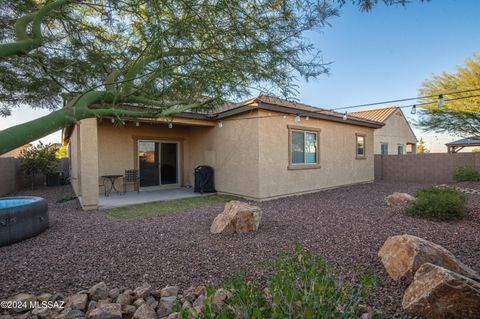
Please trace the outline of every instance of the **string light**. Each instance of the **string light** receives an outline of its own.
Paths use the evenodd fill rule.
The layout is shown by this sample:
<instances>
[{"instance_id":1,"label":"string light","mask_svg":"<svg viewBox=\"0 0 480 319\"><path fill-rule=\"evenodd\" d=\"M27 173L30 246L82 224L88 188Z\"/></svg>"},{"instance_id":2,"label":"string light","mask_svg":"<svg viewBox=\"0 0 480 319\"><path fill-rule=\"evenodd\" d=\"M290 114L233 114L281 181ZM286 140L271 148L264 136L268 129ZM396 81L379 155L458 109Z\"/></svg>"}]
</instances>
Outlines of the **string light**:
<instances>
[{"instance_id":1,"label":"string light","mask_svg":"<svg viewBox=\"0 0 480 319\"><path fill-rule=\"evenodd\" d=\"M416 114L416 105L413 105L411 110L411 114Z\"/></svg>"},{"instance_id":2,"label":"string light","mask_svg":"<svg viewBox=\"0 0 480 319\"><path fill-rule=\"evenodd\" d=\"M220 120L220 122L218 122L218 126L219 128L223 128L223 124Z\"/></svg>"},{"instance_id":3,"label":"string light","mask_svg":"<svg viewBox=\"0 0 480 319\"><path fill-rule=\"evenodd\" d=\"M299 115L297 114L295 117L294 122L296 123L300 123L301 120Z\"/></svg>"},{"instance_id":4,"label":"string light","mask_svg":"<svg viewBox=\"0 0 480 319\"><path fill-rule=\"evenodd\" d=\"M309 120L309 116L306 116L305 120L306 118L307 122Z\"/></svg>"},{"instance_id":5,"label":"string light","mask_svg":"<svg viewBox=\"0 0 480 319\"><path fill-rule=\"evenodd\" d=\"M111 123L114 123L115 122L114 118L111 118Z\"/></svg>"},{"instance_id":6,"label":"string light","mask_svg":"<svg viewBox=\"0 0 480 319\"><path fill-rule=\"evenodd\" d=\"M169 129L173 128L173 124L170 122L169 124L168 122L168 127Z\"/></svg>"},{"instance_id":7,"label":"string light","mask_svg":"<svg viewBox=\"0 0 480 319\"><path fill-rule=\"evenodd\" d=\"M444 107L445 105L445 100L443 94L441 94L438 96L438 100L437 105L439 107Z\"/></svg>"},{"instance_id":8,"label":"string light","mask_svg":"<svg viewBox=\"0 0 480 319\"><path fill-rule=\"evenodd\" d=\"M347 117L348 112L345 112L343 115L342 119L345 121L348 119L348 115Z\"/></svg>"},{"instance_id":9,"label":"string light","mask_svg":"<svg viewBox=\"0 0 480 319\"><path fill-rule=\"evenodd\" d=\"M140 124L137 120L135 124L137 126L137 128Z\"/></svg>"}]
</instances>

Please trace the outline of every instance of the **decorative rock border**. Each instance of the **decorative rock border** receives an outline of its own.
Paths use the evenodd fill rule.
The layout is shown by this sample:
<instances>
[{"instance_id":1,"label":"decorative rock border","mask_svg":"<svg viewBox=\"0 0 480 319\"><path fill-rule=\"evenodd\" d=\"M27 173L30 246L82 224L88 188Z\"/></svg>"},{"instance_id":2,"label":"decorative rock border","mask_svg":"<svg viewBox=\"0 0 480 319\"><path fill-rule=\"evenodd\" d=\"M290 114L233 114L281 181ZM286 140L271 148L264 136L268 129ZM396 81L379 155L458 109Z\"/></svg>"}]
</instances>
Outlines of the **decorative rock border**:
<instances>
[{"instance_id":1,"label":"decorative rock border","mask_svg":"<svg viewBox=\"0 0 480 319\"><path fill-rule=\"evenodd\" d=\"M181 312L187 310L191 318L196 318L205 310L206 287L202 285L189 288L180 293L178 286L167 286L161 289L153 289L150 284L145 283L133 289L125 288L117 288L109 289L104 282L100 282L90 288L66 297L61 294L42 293L37 295L22 293L16 295L3 302L0 311L0 319L181 319ZM215 308L228 307L228 299L232 297L232 292L219 287L211 297L212 304ZM375 311L371 306L361 305L358 319L370 319L374 317ZM271 295L268 288L264 288L264 293L267 300L271 300Z\"/></svg>"}]
</instances>

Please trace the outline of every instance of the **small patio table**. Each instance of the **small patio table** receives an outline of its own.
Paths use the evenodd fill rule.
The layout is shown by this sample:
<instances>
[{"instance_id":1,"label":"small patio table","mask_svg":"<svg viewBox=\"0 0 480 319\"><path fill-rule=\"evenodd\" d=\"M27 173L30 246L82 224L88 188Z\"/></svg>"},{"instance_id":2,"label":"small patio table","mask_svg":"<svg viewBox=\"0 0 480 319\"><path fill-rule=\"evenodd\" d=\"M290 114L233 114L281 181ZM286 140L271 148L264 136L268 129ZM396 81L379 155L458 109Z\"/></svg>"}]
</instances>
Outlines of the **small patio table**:
<instances>
[{"instance_id":1,"label":"small patio table","mask_svg":"<svg viewBox=\"0 0 480 319\"><path fill-rule=\"evenodd\" d=\"M115 186L115 181L119 178L123 177L123 175L102 175L101 178L103 179L103 183L105 188L105 196L109 196L109 195L114 189L116 192L121 194L121 193ZM105 181L108 180L110 181L110 187L107 191L107 186L105 185Z\"/></svg>"}]
</instances>

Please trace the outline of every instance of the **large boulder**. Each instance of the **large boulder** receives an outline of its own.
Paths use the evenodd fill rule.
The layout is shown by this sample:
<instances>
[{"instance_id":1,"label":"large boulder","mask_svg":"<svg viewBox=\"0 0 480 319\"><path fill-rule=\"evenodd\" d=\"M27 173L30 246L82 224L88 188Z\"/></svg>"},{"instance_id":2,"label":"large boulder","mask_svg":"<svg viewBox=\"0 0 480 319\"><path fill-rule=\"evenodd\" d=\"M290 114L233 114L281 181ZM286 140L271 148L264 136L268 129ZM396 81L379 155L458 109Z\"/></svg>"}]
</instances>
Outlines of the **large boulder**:
<instances>
[{"instance_id":1,"label":"large boulder","mask_svg":"<svg viewBox=\"0 0 480 319\"><path fill-rule=\"evenodd\" d=\"M236 232L237 233L244 233L258 230L260 224L262 212L259 207L251 205L247 203L238 201L230 201L225 206L224 211L215 218L209 231L214 234L220 233L229 234Z\"/></svg>"},{"instance_id":2,"label":"large boulder","mask_svg":"<svg viewBox=\"0 0 480 319\"><path fill-rule=\"evenodd\" d=\"M426 318L480 318L480 283L442 267L429 263L425 263L417 270L412 283L405 292L402 305L404 309L415 314L420 315Z\"/></svg>"},{"instance_id":3,"label":"large boulder","mask_svg":"<svg viewBox=\"0 0 480 319\"><path fill-rule=\"evenodd\" d=\"M476 280L480 280L480 275L454 257L455 256L443 247L421 238L410 235L400 235L389 237L384 244L378 254L388 274L395 280L404 280L411 281L416 271L425 263L431 263L453 271L465 276Z\"/></svg>"},{"instance_id":4,"label":"large boulder","mask_svg":"<svg viewBox=\"0 0 480 319\"><path fill-rule=\"evenodd\" d=\"M402 207L410 205L415 199L416 198L407 193L394 192L394 193L386 197L386 199L387 205L391 206Z\"/></svg>"}]
</instances>

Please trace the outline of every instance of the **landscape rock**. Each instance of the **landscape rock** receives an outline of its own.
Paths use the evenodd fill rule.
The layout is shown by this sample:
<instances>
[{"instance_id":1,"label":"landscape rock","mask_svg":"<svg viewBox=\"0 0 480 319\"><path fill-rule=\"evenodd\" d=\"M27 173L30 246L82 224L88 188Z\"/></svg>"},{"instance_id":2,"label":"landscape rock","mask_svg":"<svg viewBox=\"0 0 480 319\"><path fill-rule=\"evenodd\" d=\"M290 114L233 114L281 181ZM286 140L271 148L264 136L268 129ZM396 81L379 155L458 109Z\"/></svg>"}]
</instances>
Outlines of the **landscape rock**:
<instances>
[{"instance_id":1,"label":"landscape rock","mask_svg":"<svg viewBox=\"0 0 480 319\"><path fill-rule=\"evenodd\" d=\"M157 313L160 318L163 317L167 316L173 312L173 306L176 301L176 296L171 296L169 297L162 297L159 302L158 308L157 309Z\"/></svg>"},{"instance_id":2,"label":"landscape rock","mask_svg":"<svg viewBox=\"0 0 480 319\"><path fill-rule=\"evenodd\" d=\"M142 298L138 298L140 299L135 300L133 303L134 306L138 308L145 303L145 300Z\"/></svg>"},{"instance_id":3,"label":"landscape rock","mask_svg":"<svg viewBox=\"0 0 480 319\"><path fill-rule=\"evenodd\" d=\"M47 293L43 293L39 294L36 298L38 298L36 299L42 302L48 302L52 296L51 294Z\"/></svg>"},{"instance_id":4,"label":"landscape rock","mask_svg":"<svg viewBox=\"0 0 480 319\"><path fill-rule=\"evenodd\" d=\"M251 205L247 203L239 201L230 201L224 206L224 211L215 218L210 228L210 232L214 234L223 233L223 234L242 233L257 231L260 224L262 212L259 207Z\"/></svg>"},{"instance_id":5,"label":"landscape rock","mask_svg":"<svg viewBox=\"0 0 480 319\"><path fill-rule=\"evenodd\" d=\"M204 294L201 295L197 298L193 304L194 309L196 307L202 308L201 309L203 310L205 299L206 298Z\"/></svg>"},{"instance_id":6,"label":"landscape rock","mask_svg":"<svg viewBox=\"0 0 480 319\"><path fill-rule=\"evenodd\" d=\"M406 279L404 280L411 281L417 269L425 263L431 263L453 271L465 276L476 280L480 280L480 276L470 268L459 261L447 250L439 245L418 237L410 235L399 235L390 237L384 243L378 254L388 274L395 280Z\"/></svg>"},{"instance_id":7,"label":"landscape rock","mask_svg":"<svg viewBox=\"0 0 480 319\"><path fill-rule=\"evenodd\" d=\"M161 288L160 296L162 297L166 297L175 296L178 294L179 288L176 286L168 286L162 289Z\"/></svg>"},{"instance_id":8,"label":"landscape rock","mask_svg":"<svg viewBox=\"0 0 480 319\"><path fill-rule=\"evenodd\" d=\"M65 302L65 307L68 308L84 311L87 305L88 297L86 294L76 294L68 297L67 298Z\"/></svg>"},{"instance_id":9,"label":"landscape rock","mask_svg":"<svg viewBox=\"0 0 480 319\"><path fill-rule=\"evenodd\" d=\"M49 301L55 302L58 301L63 301L65 299L64 295L60 294L61 293L57 293L50 296Z\"/></svg>"},{"instance_id":10,"label":"landscape rock","mask_svg":"<svg viewBox=\"0 0 480 319\"><path fill-rule=\"evenodd\" d=\"M402 207L407 206L412 203L415 199L415 197L407 193L394 192L394 193L386 197L386 201L388 206Z\"/></svg>"},{"instance_id":11,"label":"landscape rock","mask_svg":"<svg viewBox=\"0 0 480 319\"><path fill-rule=\"evenodd\" d=\"M135 306L131 305L126 305L122 307L122 310L125 315L130 316L130 315L133 316L137 309Z\"/></svg>"},{"instance_id":12,"label":"landscape rock","mask_svg":"<svg viewBox=\"0 0 480 319\"><path fill-rule=\"evenodd\" d=\"M49 317L51 313L51 311L49 308L45 307L39 307L32 310L31 313L32 316L36 316L38 318L44 319Z\"/></svg>"},{"instance_id":13,"label":"landscape rock","mask_svg":"<svg viewBox=\"0 0 480 319\"><path fill-rule=\"evenodd\" d=\"M428 318L480 318L480 283L445 268L429 263L424 263L417 271L414 277L414 280L405 292L402 305L404 309L412 313Z\"/></svg>"},{"instance_id":14,"label":"landscape rock","mask_svg":"<svg viewBox=\"0 0 480 319\"><path fill-rule=\"evenodd\" d=\"M104 300L108 298L108 292L106 284L103 282L101 282L91 287L88 292L90 299L97 301Z\"/></svg>"},{"instance_id":15,"label":"landscape rock","mask_svg":"<svg viewBox=\"0 0 480 319\"><path fill-rule=\"evenodd\" d=\"M116 300L120 293L120 289L116 288L111 289L108 293L108 297L112 299L112 300Z\"/></svg>"},{"instance_id":16,"label":"landscape rock","mask_svg":"<svg viewBox=\"0 0 480 319\"><path fill-rule=\"evenodd\" d=\"M133 318L136 319L155 319L158 317L157 316L154 309L149 305L148 304L144 304L138 308L134 314Z\"/></svg>"},{"instance_id":17,"label":"landscape rock","mask_svg":"<svg viewBox=\"0 0 480 319\"><path fill-rule=\"evenodd\" d=\"M87 308L87 312L92 310L96 308L97 306L97 302L92 300L92 301L89 302Z\"/></svg>"},{"instance_id":18,"label":"landscape rock","mask_svg":"<svg viewBox=\"0 0 480 319\"><path fill-rule=\"evenodd\" d=\"M73 309L67 312L69 313L66 314L66 318L69 319L81 318L85 318L85 313L82 311L77 309Z\"/></svg>"},{"instance_id":19,"label":"landscape rock","mask_svg":"<svg viewBox=\"0 0 480 319\"><path fill-rule=\"evenodd\" d=\"M88 314L87 318L90 319L122 319L122 315L121 306L120 304L112 303L106 303L102 304L99 304L98 307L93 310Z\"/></svg>"},{"instance_id":20,"label":"landscape rock","mask_svg":"<svg viewBox=\"0 0 480 319\"><path fill-rule=\"evenodd\" d=\"M152 307L154 309L158 306L158 302L153 296L149 296L145 301L145 303Z\"/></svg>"},{"instance_id":21,"label":"landscape rock","mask_svg":"<svg viewBox=\"0 0 480 319\"><path fill-rule=\"evenodd\" d=\"M151 289L151 285L146 283L144 283L144 284L134 290L134 292L137 298L140 298L145 299L150 295Z\"/></svg>"},{"instance_id":22,"label":"landscape rock","mask_svg":"<svg viewBox=\"0 0 480 319\"><path fill-rule=\"evenodd\" d=\"M119 295L116 300L116 303L118 303L122 305L128 305L132 303L132 298L130 293L126 292L120 294Z\"/></svg>"},{"instance_id":23,"label":"landscape rock","mask_svg":"<svg viewBox=\"0 0 480 319\"><path fill-rule=\"evenodd\" d=\"M217 305L218 306L222 305L230 296L230 293L226 290L222 288L221 288L217 290L216 291L213 297L213 304Z\"/></svg>"},{"instance_id":24,"label":"landscape rock","mask_svg":"<svg viewBox=\"0 0 480 319\"><path fill-rule=\"evenodd\" d=\"M168 316L168 319L181 319L180 313L176 312L172 313Z\"/></svg>"}]
</instances>

